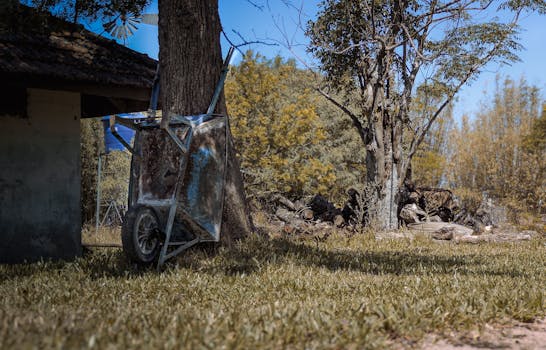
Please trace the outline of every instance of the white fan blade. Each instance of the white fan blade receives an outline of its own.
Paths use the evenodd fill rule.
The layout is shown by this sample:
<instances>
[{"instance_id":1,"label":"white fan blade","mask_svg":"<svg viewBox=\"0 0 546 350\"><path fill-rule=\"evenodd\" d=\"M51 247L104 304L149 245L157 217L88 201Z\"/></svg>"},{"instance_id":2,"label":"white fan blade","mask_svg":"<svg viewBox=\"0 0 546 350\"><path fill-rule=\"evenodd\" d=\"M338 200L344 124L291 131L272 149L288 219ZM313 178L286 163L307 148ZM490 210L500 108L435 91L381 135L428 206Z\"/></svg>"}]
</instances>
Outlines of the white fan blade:
<instances>
[{"instance_id":1,"label":"white fan blade","mask_svg":"<svg viewBox=\"0 0 546 350\"><path fill-rule=\"evenodd\" d=\"M142 23L146 24L158 26L158 14L144 14L141 16L142 22Z\"/></svg>"}]
</instances>

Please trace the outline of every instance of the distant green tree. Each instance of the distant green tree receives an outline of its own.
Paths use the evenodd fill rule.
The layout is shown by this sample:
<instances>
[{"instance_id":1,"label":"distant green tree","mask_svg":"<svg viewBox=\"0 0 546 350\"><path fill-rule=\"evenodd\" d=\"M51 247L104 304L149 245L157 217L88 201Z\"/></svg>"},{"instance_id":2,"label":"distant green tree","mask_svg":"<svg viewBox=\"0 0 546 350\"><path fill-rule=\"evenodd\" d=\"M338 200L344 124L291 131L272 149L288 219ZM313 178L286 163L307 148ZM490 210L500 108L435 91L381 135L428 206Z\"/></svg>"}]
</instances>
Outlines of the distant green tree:
<instances>
[{"instance_id":1,"label":"distant green tree","mask_svg":"<svg viewBox=\"0 0 546 350\"><path fill-rule=\"evenodd\" d=\"M356 129L352 127L351 122L344 114L341 110L326 100L313 88L314 95L316 96L316 110L324 126L327 135L326 139L318 145L320 158L334 167L334 174L336 178L335 184L329 188L326 194L329 199L340 205L344 204L347 199L347 190L351 188L362 189L366 175L365 156L361 151L361 143ZM308 80L308 84L312 87L316 84L316 78Z\"/></svg>"},{"instance_id":2,"label":"distant green tree","mask_svg":"<svg viewBox=\"0 0 546 350\"><path fill-rule=\"evenodd\" d=\"M118 207L126 207L128 200L128 191L131 160L131 155L126 151L112 151L103 157L103 162L101 178L101 196L104 202L115 202Z\"/></svg>"},{"instance_id":3,"label":"distant green tree","mask_svg":"<svg viewBox=\"0 0 546 350\"><path fill-rule=\"evenodd\" d=\"M368 199L367 220L381 228L393 228L397 226L399 189L407 178L413 156L436 120L462 86L477 75L490 61L511 62L517 59L515 52L521 47L517 41L517 22L523 10L536 10L542 13L546 12L546 4L543 0L507 1L456 0L447 2L411 0L390 0L382 1L360 0L324 0L316 20L309 22L310 50L318 60L328 83L321 91L323 95L342 110L350 119L362 142L362 151L366 156ZM426 93L436 94L440 92L444 99L435 107L434 112L416 120L411 113L411 104L418 82ZM336 100L330 91L358 97L355 108L348 108L345 100ZM510 19L505 22L488 14L497 9L506 13Z\"/></svg>"},{"instance_id":4,"label":"distant green tree","mask_svg":"<svg viewBox=\"0 0 546 350\"><path fill-rule=\"evenodd\" d=\"M546 103L543 107L541 116L533 121L530 132L524 137L523 141L523 145L526 152L533 153L538 153L546 151Z\"/></svg>"},{"instance_id":5,"label":"distant green tree","mask_svg":"<svg viewBox=\"0 0 546 350\"><path fill-rule=\"evenodd\" d=\"M447 159L449 155L449 135L454 126L452 113L453 113L452 104L449 104L441 113L424 138L423 141L417 149L411 163L411 179L417 186L432 187L439 187L446 183L445 172L446 174ZM441 93L439 94L426 93L423 89L418 89L412 101L411 111L412 119L426 119L436 112L436 106L440 103L444 97ZM405 133L405 135L411 137L411 133Z\"/></svg>"}]
</instances>

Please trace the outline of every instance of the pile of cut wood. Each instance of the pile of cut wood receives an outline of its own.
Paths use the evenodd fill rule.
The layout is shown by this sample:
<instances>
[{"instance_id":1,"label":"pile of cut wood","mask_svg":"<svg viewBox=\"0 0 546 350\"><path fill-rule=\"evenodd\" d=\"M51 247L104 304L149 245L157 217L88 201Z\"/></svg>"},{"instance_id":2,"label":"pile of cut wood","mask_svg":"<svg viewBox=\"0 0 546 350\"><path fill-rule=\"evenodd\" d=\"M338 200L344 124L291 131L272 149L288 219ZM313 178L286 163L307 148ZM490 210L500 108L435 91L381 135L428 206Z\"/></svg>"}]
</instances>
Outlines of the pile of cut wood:
<instances>
[{"instance_id":1,"label":"pile of cut wood","mask_svg":"<svg viewBox=\"0 0 546 350\"><path fill-rule=\"evenodd\" d=\"M495 205L490 198L485 198L476 210L469 210L450 190L437 188L414 188L407 186L402 194L402 203L399 218L410 230L427 234L436 240L450 240L459 243L502 242L528 240L538 233L534 231L524 231L520 232L513 226L506 223L506 209L501 206Z\"/></svg>"},{"instance_id":2,"label":"pile of cut wood","mask_svg":"<svg viewBox=\"0 0 546 350\"><path fill-rule=\"evenodd\" d=\"M453 241L459 243L499 242L527 240L538 233L532 231L518 232L514 227L505 224L506 216L504 208L493 204L491 200L486 200L473 212L467 209L450 190L437 188L414 188L408 185L401 193L401 203L399 213L400 224L412 232L425 234L433 239L441 241ZM332 228L353 228L356 223L362 223L361 212L366 210L365 203L361 203L359 193L352 188L348 193L348 199L343 208L338 208L324 196L318 195L309 198L292 201L279 194L272 195L267 202L273 210L271 224L281 228L285 234L316 234L322 232L328 235Z\"/></svg>"},{"instance_id":3,"label":"pile of cut wood","mask_svg":"<svg viewBox=\"0 0 546 350\"><path fill-rule=\"evenodd\" d=\"M299 233L312 233L318 228L344 227L346 223L341 210L321 195L317 195L308 200L300 199L296 201L291 201L280 194L276 194L271 197L271 203L276 208L274 214L276 223L283 227L283 231L288 234Z\"/></svg>"},{"instance_id":4,"label":"pile of cut wood","mask_svg":"<svg viewBox=\"0 0 546 350\"><path fill-rule=\"evenodd\" d=\"M459 201L450 190L438 188L417 188L409 185L404 188L401 194L401 201L399 217L402 222L406 224L410 224L424 222L452 222L457 214L461 210L461 205Z\"/></svg>"},{"instance_id":5,"label":"pile of cut wood","mask_svg":"<svg viewBox=\"0 0 546 350\"><path fill-rule=\"evenodd\" d=\"M501 206L495 205L490 198L485 198L477 209L473 210L468 209L450 190L438 188L414 188L408 185L401 194L401 204L399 217L402 223L409 225L410 224L426 222L452 222L471 227L475 232L483 231L485 226L497 225L506 221L506 209Z\"/></svg>"},{"instance_id":6,"label":"pile of cut wood","mask_svg":"<svg viewBox=\"0 0 546 350\"><path fill-rule=\"evenodd\" d=\"M508 224L502 224L498 226L486 226L484 231L476 232L472 229L468 227L454 223L436 222L425 222L409 224L408 228L414 232L423 233L430 236L432 239L440 241L452 241L456 243L471 243L510 242L525 241L529 240L533 237L538 235L537 231L526 230L522 231L518 231L515 227Z\"/></svg>"}]
</instances>

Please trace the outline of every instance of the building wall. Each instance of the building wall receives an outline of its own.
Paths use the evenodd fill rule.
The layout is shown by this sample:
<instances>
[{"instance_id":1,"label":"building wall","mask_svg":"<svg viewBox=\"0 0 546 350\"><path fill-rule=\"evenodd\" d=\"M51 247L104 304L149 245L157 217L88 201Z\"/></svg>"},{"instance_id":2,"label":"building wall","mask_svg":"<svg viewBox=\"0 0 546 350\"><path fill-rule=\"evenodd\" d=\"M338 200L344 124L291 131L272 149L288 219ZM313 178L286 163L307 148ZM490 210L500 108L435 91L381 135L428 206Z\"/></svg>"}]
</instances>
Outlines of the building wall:
<instances>
[{"instance_id":1,"label":"building wall","mask_svg":"<svg viewBox=\"0 0 546 350\"><path fill-rule=\"evenodd\" d=\"M27 261L35 261L41 258L70 259L81 254L80 168L80 93L37 89L27 89L27 103L26 116L0 116L0 263L13 263Z\"/></svg>"}]
</instances>

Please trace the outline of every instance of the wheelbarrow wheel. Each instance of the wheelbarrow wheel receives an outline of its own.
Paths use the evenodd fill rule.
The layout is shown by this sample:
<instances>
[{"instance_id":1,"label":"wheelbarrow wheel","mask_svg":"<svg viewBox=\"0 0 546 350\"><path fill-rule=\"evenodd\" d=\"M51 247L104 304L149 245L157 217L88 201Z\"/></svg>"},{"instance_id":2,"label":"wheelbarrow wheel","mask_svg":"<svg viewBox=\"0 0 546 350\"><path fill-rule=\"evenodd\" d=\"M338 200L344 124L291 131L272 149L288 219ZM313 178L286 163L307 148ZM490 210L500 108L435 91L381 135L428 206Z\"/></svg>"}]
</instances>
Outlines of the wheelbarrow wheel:
<instances>
[{"instance_id":1,"label":"wheelbarrow wheel","mask_svg":"<svg viewBox=\"0 0 546 350\"><path fill-rule=\"evenodd\" d=\"M150 264L156 261L160 251L161 246L160 237L159 221L157 216L153 209L143 206L138 206L130 208L126 214L122 227L122 241L123 249L128 258L132 261L139 264Z\"/></svg>"}]
</instances>

